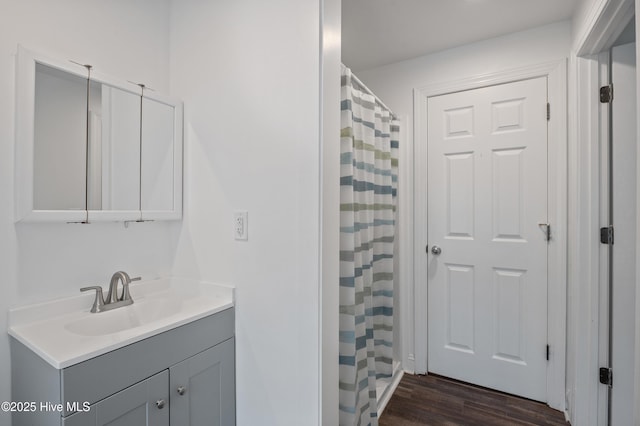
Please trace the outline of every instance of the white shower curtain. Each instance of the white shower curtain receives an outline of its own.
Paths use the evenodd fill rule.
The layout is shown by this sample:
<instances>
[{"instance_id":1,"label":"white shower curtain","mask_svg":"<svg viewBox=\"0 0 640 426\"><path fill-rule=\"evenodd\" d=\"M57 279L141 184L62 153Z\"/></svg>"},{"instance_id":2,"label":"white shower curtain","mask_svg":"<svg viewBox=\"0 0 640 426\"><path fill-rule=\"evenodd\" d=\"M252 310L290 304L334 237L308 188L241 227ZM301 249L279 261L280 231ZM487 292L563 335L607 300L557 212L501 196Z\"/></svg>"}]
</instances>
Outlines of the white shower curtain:
<instances>
[{"instance_id":1,"label":"white shower curtain","mask_svg":"<svg viewBox=\"0 0 640 426\"><path fill-rule=\"evenodd\" d=\"M341 188L340 271L340 395L340 426L378 425L377 410L376 379L392 376L393 344L393 275L397 178L397 160L399 124L385 108L354 79L350 70L343 66L341 94Z\"/></svg>"}]
</instances>

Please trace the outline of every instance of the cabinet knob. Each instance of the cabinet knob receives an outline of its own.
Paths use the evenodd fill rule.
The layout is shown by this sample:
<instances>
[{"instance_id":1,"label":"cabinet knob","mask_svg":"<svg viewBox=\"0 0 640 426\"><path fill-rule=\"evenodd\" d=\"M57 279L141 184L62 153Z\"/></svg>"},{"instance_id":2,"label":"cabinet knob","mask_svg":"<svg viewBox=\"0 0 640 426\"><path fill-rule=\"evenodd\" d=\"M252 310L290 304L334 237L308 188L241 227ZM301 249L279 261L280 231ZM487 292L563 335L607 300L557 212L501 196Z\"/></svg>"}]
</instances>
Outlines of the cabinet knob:
<instances>
[{"instance_id":1,"label":"cabinet knob","mask_svg":"<svg viewBox=\"0 0 640 426\"><path fill-rule=\"evenodd\" d=\"M177 393L180 395L184 395L186 391L186 388L183 386L179 386L177 389Z\"/></svg>"},{"instance_id":2,"label":"cabinet knob","mask_svg":"<svg viewBox=\"0 0 640 426\"><path fill-rule=\"evenodd\" d=\"M163 399L156 401L156 405L158 409L163 409L166 403Z\"/></svg>"}]
</instances>

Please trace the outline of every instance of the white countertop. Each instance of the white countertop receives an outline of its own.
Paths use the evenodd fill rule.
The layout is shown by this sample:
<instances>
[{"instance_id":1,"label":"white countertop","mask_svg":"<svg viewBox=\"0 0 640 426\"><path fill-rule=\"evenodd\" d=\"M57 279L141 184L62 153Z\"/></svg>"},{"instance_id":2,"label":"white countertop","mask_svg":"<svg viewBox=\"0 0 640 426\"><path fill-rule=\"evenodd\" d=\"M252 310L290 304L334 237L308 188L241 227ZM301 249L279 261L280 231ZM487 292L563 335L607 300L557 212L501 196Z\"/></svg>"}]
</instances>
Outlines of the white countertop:
<instances>
[{"instance_id":1,"label":"white countertop","mask_svg":"<svg viewBox=\"0 0 640 426\"><path fill-rule=\"evenodd\" d=\"M234 306L234 287L180 278L165 278L131 283L130 291L134 304L101 313L89 313L96 295L92 293L11 309L9 313L9 334L28 347L57 369L61 369L210 315ZM107 289L103 289L106 298Z\"/></svg>"}]
</instances>

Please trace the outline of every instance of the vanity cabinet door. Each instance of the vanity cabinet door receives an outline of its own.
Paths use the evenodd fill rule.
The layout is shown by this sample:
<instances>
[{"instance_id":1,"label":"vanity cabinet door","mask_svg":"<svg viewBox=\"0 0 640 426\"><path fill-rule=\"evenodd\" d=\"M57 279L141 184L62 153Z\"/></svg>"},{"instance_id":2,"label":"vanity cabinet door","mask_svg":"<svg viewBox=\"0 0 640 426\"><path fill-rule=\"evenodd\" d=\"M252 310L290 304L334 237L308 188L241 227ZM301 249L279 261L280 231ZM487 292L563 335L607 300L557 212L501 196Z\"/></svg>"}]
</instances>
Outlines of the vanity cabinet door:
<instances>
[{"instance_id":1,"label":"vanity cabinet door","mask_svg":"<svg viewBox=\"0 0 640 426\"><path fill-rule=\"evenodd\" d=\"M192 426L235 426L235 368L234 357L235 348L234 337L177 364L170 368L171 425Z\"/></svg>"},{"instance_id":2,"label":"vanity cabinet door","mask_svg":"<svg viewBox=\"0 0 640 426\"><path fill-rule=\"evenodd\" d=\"M80 412L63 419L62 426L84 426L88 425L105 426L169 426L169 403L168 386L169 380L168 369L119 392L93 405L88 412Z\"/></svg>"},{"instance_id":3,"label":"vanity cabinet door","mask_svg":"<svg viewBox=\"0 0 640 426\"><path fill-rule=\"evenodd\" d=\"M169 420L168 371L165 370L147 379L97 403L95 408L97 420L95 425L126 426L169 426Z\"/></svg>"}]
</instances>

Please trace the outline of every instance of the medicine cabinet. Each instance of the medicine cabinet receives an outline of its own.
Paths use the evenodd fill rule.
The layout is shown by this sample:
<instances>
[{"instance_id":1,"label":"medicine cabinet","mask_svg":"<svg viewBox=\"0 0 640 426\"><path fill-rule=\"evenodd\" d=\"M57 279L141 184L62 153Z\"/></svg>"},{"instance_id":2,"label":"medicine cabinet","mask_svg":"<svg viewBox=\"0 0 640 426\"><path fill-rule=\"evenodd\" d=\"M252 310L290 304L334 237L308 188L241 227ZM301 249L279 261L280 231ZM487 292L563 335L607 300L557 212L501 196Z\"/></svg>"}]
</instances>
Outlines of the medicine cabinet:
<instances>
[{"instance_id":1,"label":"medicine cabinet","mask_svg":"<svg viewBox=\"0 0 640 426\"><path fill-rule=\"evenodd\" d=\"M182 215L182 103L139 85L119 80L90 67L69 61L55 60L19 47L17 58L16 112L16 221L87 223L102 221L135 221L180 219Z\"/></svg>"}]
</instances>

